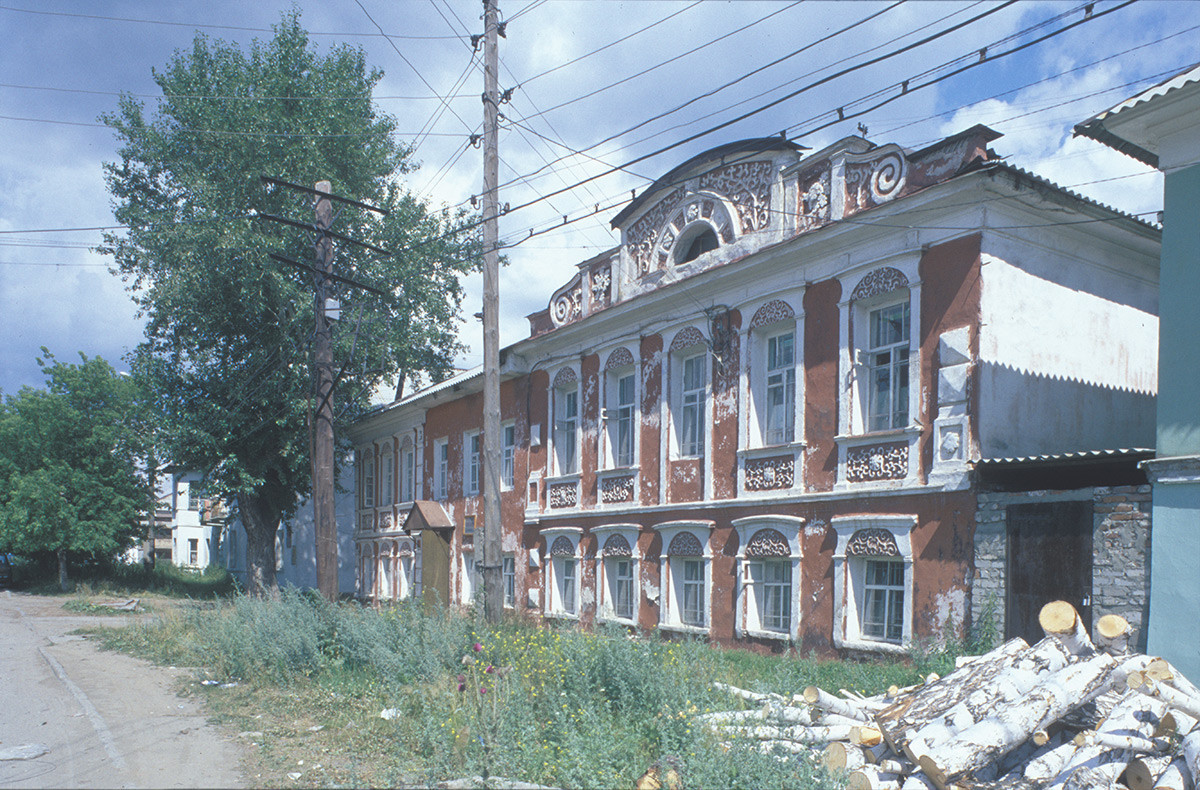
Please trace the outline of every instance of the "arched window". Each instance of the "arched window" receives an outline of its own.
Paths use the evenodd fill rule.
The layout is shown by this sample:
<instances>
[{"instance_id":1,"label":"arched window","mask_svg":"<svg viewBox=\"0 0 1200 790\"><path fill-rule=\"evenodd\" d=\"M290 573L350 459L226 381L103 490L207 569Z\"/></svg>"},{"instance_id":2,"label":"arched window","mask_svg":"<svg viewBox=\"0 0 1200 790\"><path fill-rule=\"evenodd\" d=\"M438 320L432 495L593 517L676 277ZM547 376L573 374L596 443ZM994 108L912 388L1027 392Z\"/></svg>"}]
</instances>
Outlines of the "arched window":
<instances>
[{"instance_id":1,"label":"arched window","mask_svg":"<svg viewBox=\"0 0 1200 790\"><path fill-rule=\"evenodd\" d=\"M697 223L693 228L685 232L676 243L674 249L676 265L687 263L697 258L704 253L717 249L719 245L719 240L714 229L706 223Z\"/></svg>"},{"instance_id":2,"label":"arched window","mask_svg":"<svg viewBox=\"0 0 1200 790\"><path fill-rule=\"evenodd\" d=\"M591 532L596 539L598 548L595 563L597 618L632 624L636 622L640 606L640 589L638 584L640 553L636 544L640 527L635 524L612 524L595 528Z\"/></svg>"},{"instance_id":3,"label":"arched window","mask_svg":"<svg viewBox=\"0 0 1200 790\"><path fill-rule=\"evenodd\" d=\"M574 619L579 617L580 609L581 573L579 547L582 530L576 527L560 527L541 531L546 546L545 579L546 591L544 613L549 616L565 617Z\"/></svg>"},{"instance_id":4,"label":"arched window","mask_svg":"<svg viewBox=\"0 0 1200 790\"><path fill-rule=\"evenodd\" d=\"M660 628L706 633L711 622L711 566L712 554L709 541L714 521L672 521L656 525L655 530L661 535L663 547L660 569Z\"/></svg>"},{"instance_id":5,"label":"arched window","mask_svg":"<svg viewBox=\"0 0 1200 790\"><path fill-rule=\"evenodd\" d=\"M799 609L802 554L800 540L804 519L780 515L767 515L737 519L732 522L739 535L738 562L738 605L736 616L739 635L796 640L799 635Z\"/></svg>"},{"instance_id":6,"label":"arched window","mask_svg":"<svg viewBox=\"0 0 1200 790\"><path fill-rule=\"evenodd\" d=\"M835 621L834 642L838 647L896 652L906 650L912 639L913 584L911 532L917 523L917 516L908 514L834 516L832 523L838 537L834 560Z\"/></svg>"}]
</instances>

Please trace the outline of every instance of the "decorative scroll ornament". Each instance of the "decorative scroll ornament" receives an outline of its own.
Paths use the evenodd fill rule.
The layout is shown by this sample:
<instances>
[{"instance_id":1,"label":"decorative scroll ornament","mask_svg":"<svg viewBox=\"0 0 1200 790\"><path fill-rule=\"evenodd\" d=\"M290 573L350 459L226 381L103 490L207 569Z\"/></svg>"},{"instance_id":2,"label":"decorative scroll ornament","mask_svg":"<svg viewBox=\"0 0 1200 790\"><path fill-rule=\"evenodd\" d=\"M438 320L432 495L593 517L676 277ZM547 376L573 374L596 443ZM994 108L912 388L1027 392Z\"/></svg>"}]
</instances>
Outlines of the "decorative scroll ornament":
<instances>
[{"instance_id":1,"label":"decorative scroll ornament","mask_svg":"<svg viewBox=\"0 0 1200 790\"><path fill-rule=\"evenodd\" d=\"M681 350L705 343L706 341L704 336L697 328L689 326L685 328L676 334L671 344L670 351L674 353Z\"/></svg>"},{"instance_id":2,"label":"decorative scroll ornament","mask_svg":"<svg viewBox=\"0 0 1200 790\"><path fill-rule=\"evenodd\" d=\"M772 528L766 528L760 530L753 535L746 546L745 555L749 557L790 557L790 548L787 540L783 534Z\"/></svg>"},{"instance_id":3,"label":"decorative scroll ornament","mask_svg":"<svg viewBox=\"0 0 1200 790\"><path fill-rule=\"evenodd\" d=\"M675 535L668 546L667 556L682 556L697 557L703 555L703 548L699 539L693 534L689 532L680 532Z\"/></svg>"},{"instance_id":4,"label":"decorative scroll ornament","mask_svg":"<svg viewBox=\"0 0 1200 790\"><path fill-rule=\"evenodd\" d=\"M564 367L556 373L553 385L555 389L567 388L575 384L578 380L578 376L575 370L569 367Z\"/></svg>"},{"instance_id":5,"label":"decorative scroll ornament","mask_svg":"<svg viewBox=\"0 0 1200 790\"><path fill-rule=\"evenodd\" d=\"M882 556L901 557L893 534L887 529L861 529L854 533L847 544L846 555L851 556L877 557Z\"/></svg>"},{"instance_id":6,"label":"decorative scroll ornament","mask_svg":"<svg viewBox=\"0 0 1200 790\"><path fill-rule=\"evenodd\" d=\"M550 508L563 508L576 506L578 499L578 493L576 484L572 482L551 485L548 492L549 496Z\"/></svg>"},{"instance_id":7,"label":"decorative scroll ornament","mask_svg":"<svg viewBox=\"0 0 1200 790\"><path fill-rule=\"evenodd\" d=\"M855 300L873 297L909 287L909 282L906 276L896 268L884 266L872 271L862 278L853 290L851 299Z\"/></svg>"},{"instance_id":8,"label":"decorative scroll ornament","mask_svg":"<svg viewBox=\"0 0 1200 790\"><path fill-rule=\"evenodd\" d=\"M777 167L771 160L739 163L719 168L701 175L699 179L700 189L708 190L723 196L733 204L737 212L742 233L748 233L766 228L770 222L771 191Z\"/></svg>"},{"instance_id":9,"label":"decorative scroll ornament","mask_svg":"<svg viewBox=\"0 0 1200 790\"><path fill-rule=\"evenodd\" d=\"M908 443L889 443L852 449L847 452L846 469L846 481L854 483L887 480L902 480L908 476Z\"/></svg>"},{"instance_id":10,"label":"decorative scroll ornament","mask_svg":"<svg viewBox=\"0 0 1200 790\"><path fill-rule=\"evenodd\" d=\"M623 347L619 347L610 354L607 360L605 368L606 371L630 366L634 365L635 361L631 352L627 349Z\"/></svg>"},{"instance_id":11,"label":"decorative scroll ornament","mask_svg":"<svg viewBox=\"0 0 1200 790\"><path fill-rule=\"evenodd\" d=\"M751 320L750 327L752 329L786 320L791 320L795 318L795 314L791 306L781 300L776 299L768 302L758 309Z\"/></svg>"},{"instance_id":12,"label":"decorative scroll ornament","mask_svg":"<svg viewBox=\"0 0 1200 790\"><path fill-rule=\"evenodd\" d=\"M684 195L683 189L676 189L667 195L630 226L626 234L626 241L629 254L635 264L638 275L643 276L651 271L654 258L654 251L662 226L669 214Z\"/></svg>"},{"instance_id":13,"label":"decorative scroll ornament","mask_svg":"<svg viewBox=\"0 0 1200 790\"><path fill-rule=\"evenodd\" d=\"M611 267L607 265L591 271L590 282L590 295L593 308L600 308L607 307L611 301Z\"/></svg>"},{"instance_id":14,"label":"decorative scroll ornament","mask_svg":"<svg viewBox=\"0 0 1200 790\"><path fill-rule=\"evenodd\" d=\"M615 504L632 502L634 498L634 490L635 476L630 476L602 478L600 482L600 498L602 504Z\"/></svg>"},{"instance_id":15,"label":"decorative scroll ornament","mask_svg":"<svg viewBox=\"0 0 1200 790\"><path fill-rule=\"evenodd\" d=\"M550 551L551 556L564 556L573 557L575 554L575 547L571 540L565 536L559 535L553 542Z\"/></svg>"},{"instance_id":16,"label":"decorative scroll ornament","mask_svg":"<svg viewBox=\"0 0 1200 790\"><path fill-rule=\"evenodd\" d=\"M885 203L898 196L904 187L906 176L906 161L902 152L894 148L880 155L878 149L859 156L848 157L845 165L846 211L852 213ZM860 157L871 157L864 161Z\"/></svg>"},{"instance_id":17,"label":"decorative scroll ornament","mask_svg":"<svg viewBox=\"0 0 1200 790\"><path fill-rule=\"evenodd\" d=\"M799 198L798 203L798 230L805 231L817 227L827 222L830 217L830 172L826 167L818 168L801 175L798 181Z\"/></svg>"},{"instance_id":18,"label":"decorative scroll ornament","mask_svg":"<svg viewBox=\"0 0 1200 790\"><path fill-rule=\"evenodd\" d=\"M792 488L794 481L794 469L795 465L793 456L782 456L778 457L750 460L745 462L745 488L749 491L788 489Z\"/></svg>"},{"instance_id":19,"label":"decorative scroll ornament","mask_svg":"<svg viewBox=\"0 0 1200 790\"><path fill-rule=\"evenodd\" d=\"M602 550L603 557L632 557L632 551L629 543L625 537L619 534L613 534L606 540Z\"/></svg>"},{"instance_id":20,"label":"decorative scroll ornament","mask_svg":"<svg viewBox=\"0 0 1200 790\"><path fill-rule=\"evenodd\" d=\"M387 512L380 514L380 530L386 530L392 528L392 514Z\"/></svg>"},{"instance_id":21,"label":"decorative scroll ornament","mask_svg":"<svg viewBox=\"0 0 1200 790\"><path fill-rule=\"evenodd\" d=\"M553 297L550 312L552 321L556 327L569 323L579 318L582 314L582 288L577 277L568 287Z\"/></svg>"}]
</instances>

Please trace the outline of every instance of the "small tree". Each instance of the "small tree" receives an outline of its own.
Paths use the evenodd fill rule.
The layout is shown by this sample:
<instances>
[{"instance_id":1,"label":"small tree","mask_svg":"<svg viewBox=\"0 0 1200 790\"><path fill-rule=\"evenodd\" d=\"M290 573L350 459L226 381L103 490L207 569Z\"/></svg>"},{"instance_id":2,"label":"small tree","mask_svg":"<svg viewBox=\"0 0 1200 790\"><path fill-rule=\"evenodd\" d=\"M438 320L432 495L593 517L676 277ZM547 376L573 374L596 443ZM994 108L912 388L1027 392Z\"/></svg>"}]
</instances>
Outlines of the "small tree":
<instances>
[{"instance_id":1,"label":"small tree","mask_svg":"<svg viewBox=\"0 0 1200 790\"><path fill-rule=\"evenodd\" d=\"M26 387L0 405L0 548L30 555L50 553L57 555L60 586L66 591L68 552L108 559L127 547L139 530L139 520L145 507L145 488L134 461L142 451L140 438L131 428L131 418L136 412L135 386L128 377L120 376L103 358L82 355L79 365L58 362L44 349L45 360L37 360L48 378L46 390Z\"/></svg>"},{"instance_id":2,"label":"small tree","mask_svg":"<svg viewBox=\"0 0 1200 790\"><path fill-rule=\"evenodd\" d=\"M399 185L399 177L413 169L408 149L395 138L395 120L375 109L371 94L382 73L368 68L360 49L337 45L324 55L314 50L295 13L285 14L270 42L253 42L247 50L200 35L154 77L164 93L149 118L138 99L123 97L119 111L103 118L121 140L120 162L105 165L116 216L128 231L108 235L102 250L112 255L149 321L134 369L150 384L161 414L160 458L206 473L207 490L235 502L246 532L249 587L254 594L275 589L275 532L311 488L310 427L314 309L312 277L268 258L273 251L299 261L312 261L312 235L253 218L257 211L311 222L312 201L287 190L264 190L260 174L304 185L330 180L334 193L389 209L385 219L346 205L339 206L336 231L396 252L389 257L338 242L335 271L388 293L382 298L350 287L339 294L344 318L334 337L335 357L343 375L334 400L347 420L362 412L373 389L445 377L459 348L453 332L463 294L458 278L475 264L477 236L455 232L467 222L465 215L430 211Z\"/></svg>"}]
</instances>

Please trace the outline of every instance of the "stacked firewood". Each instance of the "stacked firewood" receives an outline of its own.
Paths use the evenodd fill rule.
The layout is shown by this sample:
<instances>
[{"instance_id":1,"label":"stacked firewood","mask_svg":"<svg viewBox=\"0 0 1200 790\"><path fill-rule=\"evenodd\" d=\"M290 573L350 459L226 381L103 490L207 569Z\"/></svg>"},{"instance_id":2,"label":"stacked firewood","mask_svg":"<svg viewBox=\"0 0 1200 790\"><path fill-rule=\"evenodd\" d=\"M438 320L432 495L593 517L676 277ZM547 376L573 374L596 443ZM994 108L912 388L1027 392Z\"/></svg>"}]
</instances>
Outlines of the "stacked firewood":
<instances>
[{"instance_id":1,"label":"stacked firewood","mask_svg":"<svg viewBox=\"0 0 1200 790\"><path fill-rule=\"evenodd\" d=\"M942 679L931 673L922 684L867 698L844 690L839 697L812 686L790 698L715 684L729 693L760 705L753 709L702 714L700 720L726 743L751 738L763 752L779 755L815 752L829 768L848 772L850 790L912 790L958 788L990 790L1125 788L1132 790L1200 790L1200 691L1164 660L1127 652L1128 622L1113 614L1099 619L1092 640L1073 606L1060 601L1047 604L1038 617L1047 637L1033 646L1016 638L981 656L960 659L957 668Z\"/></svg>"}]
</instances>

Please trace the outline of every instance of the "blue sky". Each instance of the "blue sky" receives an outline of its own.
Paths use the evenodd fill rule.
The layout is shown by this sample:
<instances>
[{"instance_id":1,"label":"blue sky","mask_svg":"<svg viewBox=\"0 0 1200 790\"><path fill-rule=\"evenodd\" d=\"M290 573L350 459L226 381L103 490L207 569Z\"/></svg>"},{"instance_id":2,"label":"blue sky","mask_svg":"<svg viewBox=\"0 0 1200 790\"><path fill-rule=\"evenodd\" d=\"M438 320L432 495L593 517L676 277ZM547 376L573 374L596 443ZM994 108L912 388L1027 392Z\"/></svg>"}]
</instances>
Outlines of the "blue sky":
<instances>
[{"instance_id":1,"label":"blue sky","mask_svg":"<svg viewBox=\"0 0 1200 790\"><path fill-rule=\"evenodd\" d=\"M0 13L0 222L0 391L42 383L34 360L43 345L65 360L79 351L115 362L141 339L141 323L122 283L92 251L100 231L40 232L48 229L100 227L113 223L100 165L117 157L113 137L96 117L115 108L119 92L155 95L152 70L189 45L199 25L211 37L243 43L260 38L287 8L298 8L318 47L344 41L364 47L369 62L386 73L377 91L379 107L397 117L406 141L428 128L415 153L422 166L407 182L435 205L457 205L481 190L480 151L463 146L481 119L482 76L465 35L482 30L477 0L330 0L313 2L7 0ZM995 13L934 42L817 87L745 121L502 219L501 238L512 240L616 201L695 153L730 140L808 130L830 112L886 87L984 48L993 54L1084 18L1083 2L959 3L702 2L589 0L514 0L499 5L510 26L501 44L501 87L516 87L504 113L528 130L510 126L501 135L503 202L517 204L592 176L739 114L835 71L868 60L989 10ZM861 121L873 142L919 146L979 122L1005 134L992 146L1014 163L1128 212L1152 212L1161 207L1161 179L1132 160L1070 134L1072 125L1200 59L1200 3L1142 0L999 61L985 64L861 117L798 138L814 149L854 131ZM574 274L574 264L617 242L608 224L618 207L511 247L501 281L503 345L527 335L526 314L544 308L552 291ZM587 153L555 161L570 149L578 150L687 102L809 44L806 51ZM478 323L464 323L464 367L479 363ZM469 280L465 315L479 311L478 277ZM829 34L878 12L879 16L839 36ZM1112 1L1094 4L1097 15L1119 5ZM435 114L457 85L448 110ZM1019 31L1048 20L1038 33Z\"/></svg>"}]
</instances>

